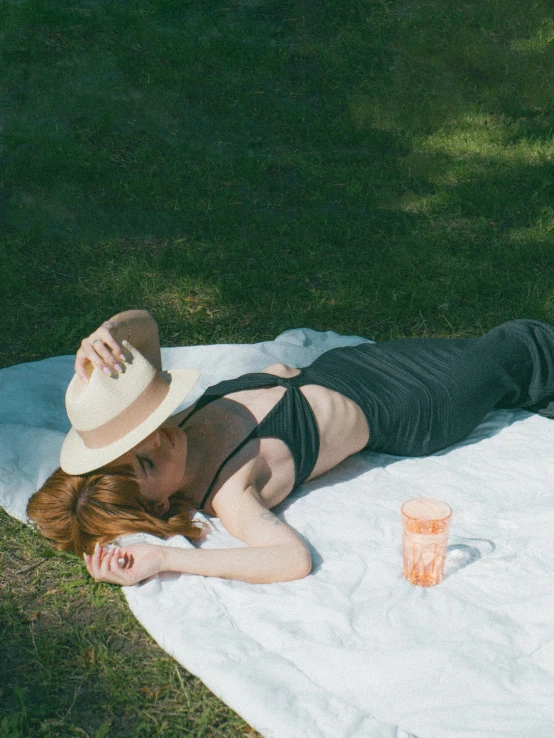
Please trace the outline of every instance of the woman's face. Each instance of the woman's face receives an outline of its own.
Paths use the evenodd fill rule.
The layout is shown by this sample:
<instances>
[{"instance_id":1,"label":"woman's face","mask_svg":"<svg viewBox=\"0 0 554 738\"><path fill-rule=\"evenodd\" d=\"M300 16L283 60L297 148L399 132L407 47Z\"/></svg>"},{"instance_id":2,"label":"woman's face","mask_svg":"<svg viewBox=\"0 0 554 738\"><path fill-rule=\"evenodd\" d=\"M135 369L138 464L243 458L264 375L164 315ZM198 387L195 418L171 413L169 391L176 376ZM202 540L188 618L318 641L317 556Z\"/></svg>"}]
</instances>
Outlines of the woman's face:
<instances>
[{"instance_id":1,"label":"woman's face","mask_svg":"<svg viewBox=\"0 0 554 738\"><path fill-rule=\"evenodd\" d=\"M147 499L157 503L157 512L162 516L169 508L169 498L183 487L187 450L187 441L185 433L179 427L169 426L160 426L157 430L128 452L116 460L116 464L129 464L133 466L138 484L142 495Z\"/></svg>"}]
</instances>

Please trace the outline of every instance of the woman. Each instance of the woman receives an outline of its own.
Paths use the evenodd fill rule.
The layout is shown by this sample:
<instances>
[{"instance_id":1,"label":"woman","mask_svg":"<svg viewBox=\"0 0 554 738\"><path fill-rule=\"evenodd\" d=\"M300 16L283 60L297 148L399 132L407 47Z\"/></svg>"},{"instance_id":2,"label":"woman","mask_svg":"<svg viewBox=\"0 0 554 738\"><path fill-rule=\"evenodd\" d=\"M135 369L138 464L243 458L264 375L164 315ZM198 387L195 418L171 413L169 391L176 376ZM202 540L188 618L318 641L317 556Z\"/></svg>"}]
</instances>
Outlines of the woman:
<instances>
[{"instance_id":1,"label":"woman","mask_svg":"<svg viewBox=\"0 0 554 738\"><path fill-rule=\"evenodd\" d=\"M282 364L210 387L191 408L173 415L199 376L194 370L173 371L170 384L162 371L157 325L148 312L135 310L116 315L83 340L75 359L75 375L67 390L66 407L73 426L62 447L61 467L29 501L28 516L55 546L84 555L87 569L96 580L128 585L166 570L264 583L305 577L312 569L309 551L297 533L270 512L299 484L322 474L363 448L410 457L430 454L463 439L492 408L536 408L554 394L554 328L536 320L510 321L475 339L408 339L332 349L302 371ZM116 547L104 545L124 533L146 531L164 537L180 532L195 540L204 532L189 519L192 508L217 516L230 533L247 544L244 548L201 550L142 544Z\"/></svg>"}]
</instances>

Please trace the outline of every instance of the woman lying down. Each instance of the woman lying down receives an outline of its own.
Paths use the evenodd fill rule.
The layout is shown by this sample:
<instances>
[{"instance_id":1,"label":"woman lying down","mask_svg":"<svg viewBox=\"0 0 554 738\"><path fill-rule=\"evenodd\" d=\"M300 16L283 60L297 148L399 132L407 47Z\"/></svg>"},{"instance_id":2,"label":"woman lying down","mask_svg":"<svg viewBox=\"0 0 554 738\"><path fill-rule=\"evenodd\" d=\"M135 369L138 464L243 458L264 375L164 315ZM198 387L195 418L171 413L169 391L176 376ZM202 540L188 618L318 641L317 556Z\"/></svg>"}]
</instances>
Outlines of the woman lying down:
<instances>
[{"instance_id":1,"label":"woman lying down","mask_svg":"<svg viewBox=\"0 0 554 738\"><path fill-rule=\"evenodd\" d=\"M75 360L75 373L66 393L66 409L72 425L61 450L60 467L31 498L26 511L40 533L56 548L82 555L93 579L127 586L164 571L223 577L258 584L302 578L311 572L310 552L296 532L270 512L299 485L325 473L349 456L365 449L403 456L424 456L438 451L466 437L493 408L537 408L554 394L554 328L536 320L516 320L500 325L480 338L458 339L410 338L329 350L303 370L280 364L211 386L193 406L174 415L200 376L193 368L162 372L157 324L147 311L131 310L117 314L82 341ZM229 533L246 543L248 547L204 550L141 544L108 546L126 533L146 532L163 539L181 533L192 541L205 535L203 525L192 520L195 509L217 517Z\"/></svg>"}]
</instances>

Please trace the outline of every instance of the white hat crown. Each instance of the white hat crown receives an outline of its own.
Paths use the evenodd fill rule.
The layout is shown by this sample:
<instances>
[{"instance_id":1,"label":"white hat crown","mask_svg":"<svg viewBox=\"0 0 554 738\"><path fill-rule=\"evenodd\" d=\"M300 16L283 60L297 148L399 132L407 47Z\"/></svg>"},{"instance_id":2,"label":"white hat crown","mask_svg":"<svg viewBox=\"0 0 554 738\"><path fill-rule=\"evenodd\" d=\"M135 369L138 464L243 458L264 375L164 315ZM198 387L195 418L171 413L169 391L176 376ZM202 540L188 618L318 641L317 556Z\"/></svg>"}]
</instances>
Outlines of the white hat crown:
<instances>
[{"instance_id":1,"label":"white hat crown","mask_svg":"<svg viewBox=\"0 0 554 738\"><path fill-rule=\"evenodd\" d=\"M156 379L156 369L142 355L137 349L130 347L121 373L113 372L110 376L96 368L90 373L88 383L84 382L79 375L75 374L66 391L66 411L73 427L78 431L87 431L98 428L119 415Z\"/></svg>"},{"instance_id":2,"label":"white hat crown","mask_svg":"<svg viewBox=\"0 0 554 738\"><path fill-rule=\"evenodd\" d=\"M108 375L95 367L90 371L88 384L78 374L73 377L66 391L66 410L72 426L63 443L60 459L61 468L69 474L82 474L99 468L115 460L138 444L161 425L176 409L191 391L201 374L195 369L176 369L169 372L163 372L157 369L132 345L125 343L126 362L121 372Z\"/></svg>"}]
</instances>

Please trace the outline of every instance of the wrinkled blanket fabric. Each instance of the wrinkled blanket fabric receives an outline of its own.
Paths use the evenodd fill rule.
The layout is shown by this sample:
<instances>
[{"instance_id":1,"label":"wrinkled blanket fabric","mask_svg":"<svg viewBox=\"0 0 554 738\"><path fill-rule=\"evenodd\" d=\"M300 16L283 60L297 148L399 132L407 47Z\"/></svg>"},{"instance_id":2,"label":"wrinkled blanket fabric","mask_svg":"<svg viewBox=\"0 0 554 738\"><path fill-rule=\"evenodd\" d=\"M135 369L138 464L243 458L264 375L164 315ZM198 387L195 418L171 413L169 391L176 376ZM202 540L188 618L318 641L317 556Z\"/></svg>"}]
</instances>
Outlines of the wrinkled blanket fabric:
<instances>
[{"instance_id":1,"label":"wrinkled blanket fabric","mask_svg":"<svg viewBox=\"0 0 554 738\"><path fill-rule=\"evenodd\" d=\"M323 477L300 486L276 511L305 538L312 552L314 572L302 581L256 586L212 578L165 574L124 590L132 611L155 640L266 738L551 738L554 733L554 484L554 421L519 410L494 412L464 441L431 457L410 459L369 452L352 457ZM55 467L68 422L63 407L64 392L72 374L72 356L49 359L0 370L0 504L13 516L25 522L26 500ZM365 339L298 328L265 343L163 349L164 367L193 366L203 371L201 381L187 402L193 402L207 385L250 371L259 371L277 360L303 367L329 347L358 344ZM435 496L451 504L454 514L444 582L428 590L413 586L401 577L400 505L415 496ZM215 520L207 518L213 530L204 547L241 546ZM166 545L191 546L184 538L175 536Z\"/></svg>"}]
</instances>

